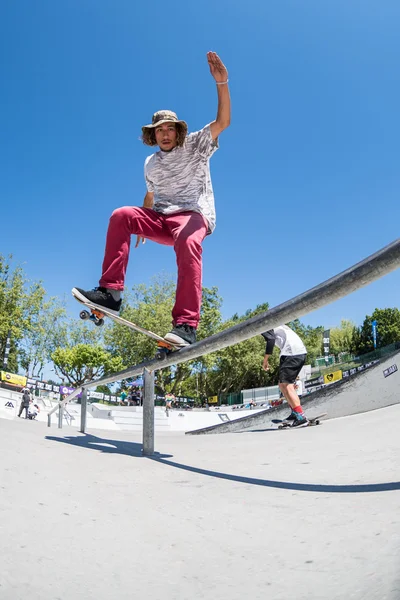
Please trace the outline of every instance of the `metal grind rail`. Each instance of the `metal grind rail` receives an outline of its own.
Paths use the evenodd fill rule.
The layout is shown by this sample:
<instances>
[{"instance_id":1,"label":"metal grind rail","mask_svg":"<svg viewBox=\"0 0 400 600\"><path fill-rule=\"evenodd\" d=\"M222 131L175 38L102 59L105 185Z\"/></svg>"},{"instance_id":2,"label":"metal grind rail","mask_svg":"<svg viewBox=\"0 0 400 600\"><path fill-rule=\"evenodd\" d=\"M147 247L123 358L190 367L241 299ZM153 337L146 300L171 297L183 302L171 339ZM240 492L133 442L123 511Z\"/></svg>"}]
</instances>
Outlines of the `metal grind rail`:
<instances>
[{"instance_id":1,"label":"metal grind rail","mask_svg":"<svg viewBox=\"0 0 400 600\"><path fill-rule=\"evenodd\" d=\"M346 270L303 293L269 310L207 338L168 355L163 360L153 359L146 361L115 374L86 383L82 388L76 390L48 414L48 427L51 423L51 415L57 410L62 411L64 405L78 395L80 391L97 385L110 383L141 374L144 374L143 414L143 455L150 455L154 453L154 372L169 366L176 365L245 341L267 330L301 317L337 300L365 286L395 270L400 266L400 237L395 241ZM85 433L87 394L83 392L81 402L81 432ZM58 425L62 427L62 416Z\"/></svg>"}]
</instances>

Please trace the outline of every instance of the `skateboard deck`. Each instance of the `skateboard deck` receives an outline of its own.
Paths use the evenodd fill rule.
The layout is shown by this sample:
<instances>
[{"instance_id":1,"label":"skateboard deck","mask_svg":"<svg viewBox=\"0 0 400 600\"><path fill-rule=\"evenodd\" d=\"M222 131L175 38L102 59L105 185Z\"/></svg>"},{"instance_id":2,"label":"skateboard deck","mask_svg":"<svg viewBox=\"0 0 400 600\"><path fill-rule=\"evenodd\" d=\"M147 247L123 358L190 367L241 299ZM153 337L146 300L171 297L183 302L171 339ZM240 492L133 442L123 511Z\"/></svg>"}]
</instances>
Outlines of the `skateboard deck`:
<instances>
[{"instance_id":1,"label":"skateboard deck","mask_svg":"<svg viewBox=\"0 0 400 600\"><path fill-rule=\"evenodd\" d=\"M328 413L323 413L312 418L308 417L307 416L308 421L308 425L306 426L313 426L320 425L321 419L328 415L326 414ZM278 424L278 429L287 429L292 427L291 423L282 419L272 419L271 422L275 424Z\"/></svg>"},{"instance_id":2,"label":"skateboard deck","mask_svg":"<svg viewBox=\"0 0 400 600\"><path fill-rule=\"evenodd\" d=\"M158 351L156 357L159 358L163 358L168 352L177 351L182 347L167 341L161 336L119 316L108 310L106 308L89 301L77 290L73 287L72 294L75 299L89 308L90 312L87 310L82 310L79 315L82 320L90 320L97 326L104 326L104 317L108 317L114 321L135 331L143 334L157 342Z\"/></svg>"}]
</instances>

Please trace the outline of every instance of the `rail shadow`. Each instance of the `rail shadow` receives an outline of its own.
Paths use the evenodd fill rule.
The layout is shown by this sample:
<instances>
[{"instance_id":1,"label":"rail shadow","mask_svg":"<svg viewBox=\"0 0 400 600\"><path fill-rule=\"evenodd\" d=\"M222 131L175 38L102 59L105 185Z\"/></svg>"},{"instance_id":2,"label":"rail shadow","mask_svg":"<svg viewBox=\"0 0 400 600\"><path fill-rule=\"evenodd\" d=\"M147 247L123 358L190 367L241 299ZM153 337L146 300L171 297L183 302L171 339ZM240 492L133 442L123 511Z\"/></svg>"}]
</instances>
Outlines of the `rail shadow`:
<instances>
[{"instance_id":1,"label":"rail shadow","mask_svg":"<svg viewBox=\"0 0 400 600\"><path fill-rule=\"evenodd\" d=\"M124 441L105 438L88 434L83 434L78 436L67 436L63 437L51 436L45 436L45 439L56 442L97 451L102 453L123 455L137 458L145 458L172 468L177 469L207 477L211 477L242 484L294 491L321 493L373 493L400 490L400 482L396 482L364 484L321 484L271 480L238 475L187 465L170 460L173 456L169 454L163 454L156 452L153 456L143 457L142 443Z\"/></svg>"}]
</instances>

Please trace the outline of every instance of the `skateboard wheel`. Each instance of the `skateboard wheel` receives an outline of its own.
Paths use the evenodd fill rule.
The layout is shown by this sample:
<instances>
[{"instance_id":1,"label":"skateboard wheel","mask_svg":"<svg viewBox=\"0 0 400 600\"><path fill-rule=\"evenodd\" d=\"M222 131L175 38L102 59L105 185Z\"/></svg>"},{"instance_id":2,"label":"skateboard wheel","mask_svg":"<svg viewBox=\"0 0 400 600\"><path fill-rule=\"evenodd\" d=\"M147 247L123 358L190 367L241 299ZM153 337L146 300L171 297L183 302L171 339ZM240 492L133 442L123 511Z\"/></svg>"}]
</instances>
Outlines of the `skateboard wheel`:
<instances>
[{"instance_id":1,"label":"skateboard wheel","mask_svg":"<svg viewBox=\"0 0 400 600\"><path fill-rule=\"evenodd\" d=\"M99 326L103 326L104 324L104 319L101 318L95 321L95 325L99 327Z\"/></svg>"},{"instance_id":2,"label":"skateboard wheel","mask_svg":"<svg viewBox=\"0 0 400 600\"><path fill-rule=\"evenodd\" d=\"M90 318L90 313L86 310L82 310L79 315L82 320L86 320Z\"/></svg>"}]
</instances>

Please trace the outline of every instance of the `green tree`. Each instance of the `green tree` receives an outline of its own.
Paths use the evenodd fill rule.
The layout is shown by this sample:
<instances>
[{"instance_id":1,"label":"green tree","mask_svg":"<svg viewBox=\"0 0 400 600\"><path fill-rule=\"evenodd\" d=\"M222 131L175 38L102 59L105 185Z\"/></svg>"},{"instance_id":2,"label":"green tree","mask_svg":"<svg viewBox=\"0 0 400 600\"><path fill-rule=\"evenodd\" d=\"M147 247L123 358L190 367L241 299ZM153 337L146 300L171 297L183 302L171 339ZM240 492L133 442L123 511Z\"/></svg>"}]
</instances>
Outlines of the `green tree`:
<instances>
[{"instance_id":1,"label":"green tree","mask_svg":"<svg viewBox=\"0 0 400 600\"><path fill-rule=\"evenodd\" d=\"M207 381L208 375L215 367L216 358L215 354L208 354L192 361L178 365L178 366L171 379L170 391L176 395L184 395L192 397L206 397L208 389ZM202 302L199 327L197 331L197 340L205 339L216 333L221 329L222 323L221 311L222 299L218 294L218 289L215 287L202 289Z\"/></svg>"},{"instance_id":2,"label":"green tree","mask_svg":"<svg viewBox=\"0 0 400 600\"><path fill-rule=\"evenodd\" d=\"M123 369L122 358L113 356L100 345L79 344L72 347L56 349L52 354L52 358L55 368L56 374L64 376L72 386L78 387L88 382L105 375L117 372Z\"/></svg>"},{"instance_id":3,"label":"green tree","mask_svg":"<svg viewBox=\"0 0 400 600\"><path fill-rule=\"evenodd\" d=\"M110 390L109 385L107 385L101 384L103 385L98 385L95 390L96 392L101 393L108 395L111 395L111 391Z\"/></svg>"},{"instance_id":4,"label":"green tree","mask_svg":"<svg viewBox=\"0 0 400 600\"><path fill-rule=\"evenodd\" d=\"M8 370L18 372L18 353L21 340L34 329L37 316L43 306L45 291L40 282L32 282L28 280L21 266L14 266L12 262L12 255L6 257L0 254L0 357L3 358L7 335L10 331L11 345L11 350L8 363Z\"/></svg>"},{"instance_id":5,"label":"green tree","mask_svg":"<svg viewBox=\"0 0 400 600\"><path fill-rule=\"evenodd\" d=\"M363 354L372 351L374 347L372 329L372 321L377 320L377 346L382 347L398 341L400 341L400 312L398 308L390 308L380 309L376 308L372 314L366 316L362 326L353 331L353 351L358 354Z\"/></svg>"},{"instance_id":6,"label":"green tree","mask_svg":"<svg viewBox=\"0 0 400 600\"><path fill-rule=\"evenodd\" d=\"M331 353L336 355L342 352L351 352L353 347L353 343L355 324L348 320L342 320L340 327L331 328L330 333L330 347Z\"/></svg>"},{"instance_id":7,"label":"green tree","mask_svg":"<svg viewBox=\"0 0 400 600\"><path fill-rule=\"evenodd\" d=\"M134 286L131 293L125 293L121 314L123 318L162 336L171 329L171 313L174 301L175 291L175 284L165 276L154 276L149 286L142 284ZM148 337L117 323L113 322L109 328L105 330L104 339L106 346L113 355L121 357L123 363L127 365L134 365L155 357L156 343ZM172 379L172 368L167 368L156 372L155 384L157 393L162 393L163 389L167 389Z\"/></svg>"},{"instance_id":8,"label":"green tree","mask_svg":"<svg viewBox=\"0 0 400 600\"><path fill-rule=\"evenodd\" d=\"M210 356L214 363L212 369L208 371L207 379L202 391L205 396L226 394L254 387L261 387L273 383L276 376L278 361L278 353L274 352L270 362L271 368L267 373L262 368L262 360L265 349L265 342L262 336L256 336L250 339L212 354ZM263 303L254 309L250 309L240 316L236 314L230 319L223 323L221 330L226 329L268 310L268 303Z\"/></svg>"},{"instance_id":9,"label":"green tree","mask_svg":"<svg viewBox=\"0 0 400 600\"><path fill-rule=\"evenodd\" d=\"M307 364L313 364L316 358L322 354L322 344L324 327L320 326L314 327L310 326L306 326L297 319L287 324L300 336L307 349Z\"/></svg>"},{"instance_id":10,"label":"green tree","mask_svg":"<svg viewBox=\"0 0 400 600\"><path fill-rule=\"evenodd\" d=\"M55 349L63 344L64 336L63 326L66 314L65 308L57 298L51 298L46 302L43 294L38 299L36 306L33 306L30 315L30 323L21 341L19 349L20 363L26 372L31 376L41 377L42 372L45 364L51 361L51 355Z\"/></svg>"},{"instance_id":11,"label":"green tree","mask_svg":"<svg viewBox=\"0 0 400 600\"><path fill-rule=\"evenodd\" d=\"M175 283L170 279L164 276L158 275L153 278L149 286L142 285L135 286L130 294L125 295L121 314L124 318L160 335L164 335L171 329L171 313L175 298ZM106 345L113 354L120 356L125 364L135 365L154 357L156 348L155 342L146 336L131 330L114 322L112 326L107 330L104 337ZM177 395L189 395L188 390L193 394L193 386L190 380L195 373L202 373L204 377L205 370L211 367L212 361L206 356L200 361L192 361L180 364L175 367L168 367L156 372L155 384L157 393L171 392ZM203 294L200 323L197 333L198 340L211 335L217 331L222 321L220 312L221 300L217 292L217 288L203 288Z\"/></svg>"}]
</instances>

